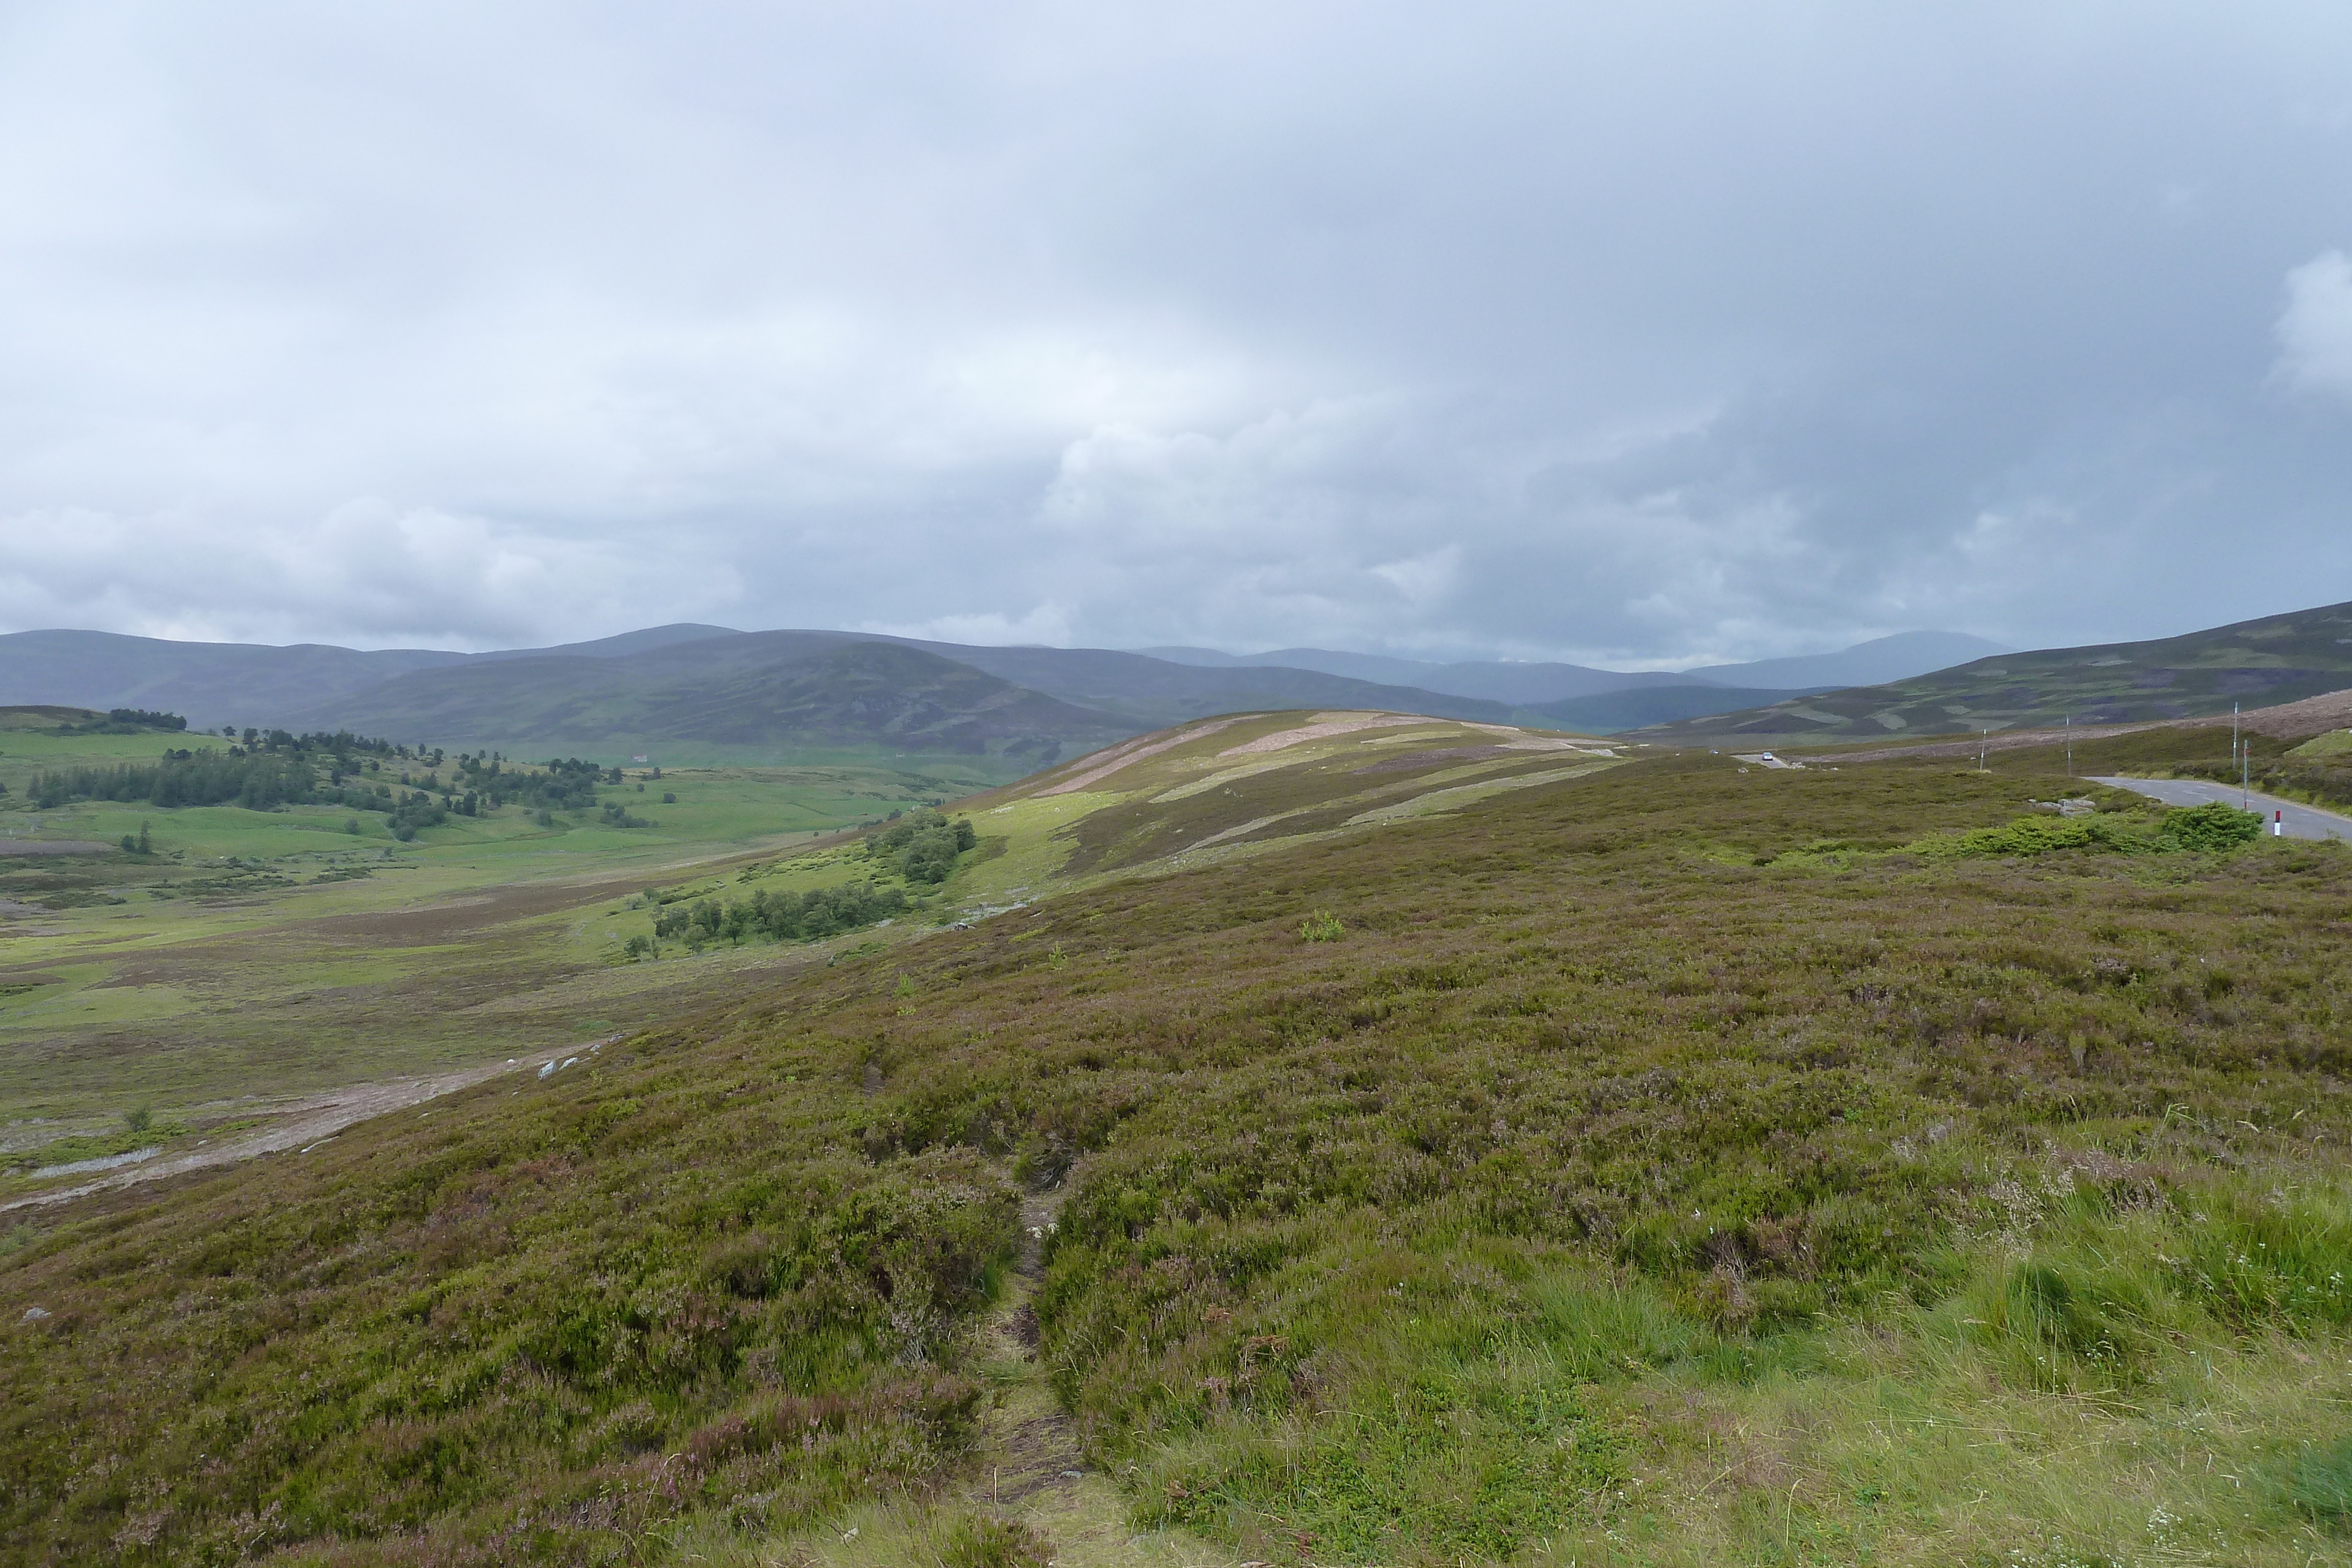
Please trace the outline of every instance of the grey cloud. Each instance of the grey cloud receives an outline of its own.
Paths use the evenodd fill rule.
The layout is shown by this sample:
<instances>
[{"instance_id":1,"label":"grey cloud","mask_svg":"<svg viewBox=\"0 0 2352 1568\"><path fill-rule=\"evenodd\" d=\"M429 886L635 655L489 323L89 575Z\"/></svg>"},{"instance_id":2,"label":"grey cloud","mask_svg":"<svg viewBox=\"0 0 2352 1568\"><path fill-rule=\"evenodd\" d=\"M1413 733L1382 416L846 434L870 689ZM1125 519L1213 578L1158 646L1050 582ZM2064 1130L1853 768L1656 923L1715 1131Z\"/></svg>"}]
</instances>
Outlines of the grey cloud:
<instances>
[{"instance_id":1,"label":"grey cloud","mask_svg":"<svg viewBox=\"0 0 2352 1568\"><path fill-rule=\"evenodd\" d=\"M2230 13L2021 3L1938 14L1850 4L1785 12L1716 4L1602 6L950 7L423 5L373 13L273 4L188 8L30 5L0 16L0 622L233 636L486 644L587 636L666 619L882 628L980 640L1353 645L1412 653L1707 664L1939 624L2025 643L2148 633L2352 594L2341 397L2352 394L2351 16L2317 4Z\"/></svg>"}]
</instances>

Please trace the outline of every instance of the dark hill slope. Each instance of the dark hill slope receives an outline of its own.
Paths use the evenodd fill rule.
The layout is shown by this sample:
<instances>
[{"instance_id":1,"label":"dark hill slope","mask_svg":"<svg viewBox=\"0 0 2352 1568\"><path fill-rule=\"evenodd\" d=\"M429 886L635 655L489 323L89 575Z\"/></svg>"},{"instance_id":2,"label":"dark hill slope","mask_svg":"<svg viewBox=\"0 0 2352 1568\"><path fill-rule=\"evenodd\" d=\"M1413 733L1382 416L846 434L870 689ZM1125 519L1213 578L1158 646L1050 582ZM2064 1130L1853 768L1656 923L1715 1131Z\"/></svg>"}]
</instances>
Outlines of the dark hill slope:
<instances>
[{"instance_id":1,"label":"dark hill slope","mask_svg":"<svg viewBox=\"0 0 2352 1568\"><path fill-rule=\"evenodd\" d=\"M1521 710L1564 728L1586 733L1611 734L1659 724L1729 712L1807 695L1798 691L1762 691L1699 685L1682 685L1632 688L1538 705Z\"/></svg>"},{"instance_id":2,"label":"dark hill slope","mask_svg":"<svg viewBox=\"0 0 2352 1568\"><path fill-rule=\"evenodd\" d=\"M980 647L827 631L784 630L747 633L701 624L677 624L558 647L471 653L430 650L360 651L323 645L270 646L184 643L84 632L36 632L0 636L0 702L144 707L184 713L201 728L220 724L339 727L369 722L364 716L438 716L457 727L430 732L437 744L460 732L471 737L499 733L497 716L534 702L551 702L565 678L545 671L507 682L497 676L410 684L378 695L376 689L407 675L562 659L593 660L612 667L604 677L615 691L713 679L855 643L908 648L949 660L1076 706L1115 716L1130 731L1216 713L1296 707L1386 708L1498 723L1510 718L1504 705L1304 670L1201 668L1108 650ZM579 706L583 716L597 705L583 690ZM467 702L481 708L482 721L467 716Z\"/></svg>"},{"instance_id":3,"label":"dark hill slope","mask_svg":"<svg viewBox=\"0 0 2352 1568\"><path fill-rule=\"evenodd\" d=\"M1217 713L1305 707L1393 710L1506 723L1510 710L1499 704L1293 669L1202 669L1113 650L980 646L817 630L777 630L715 636L662 646L613 661L631 680L700 678L767 667L821 650L854 645L900 647L961 664L1023 687L1129 721L1134 728L1149 728Z\"/></svg>"},{"instance_id":4,"label":"dark hill slope","mask_svg":"<svg viewBox=\"0 0 2352 1568\"><path fill-rule=\"evenodd\" d=\"M828 632L788 630L711 636L604 659L510 659L416 673L297 716L296 723L434 738L436 744L625 738L804 744L817 737L948 747L952 735L1032 755L1052 743L1083 746L1208 714L1295 707L1390 709L1504 723L1510 711L1494 704L1287 669L1204 670L1114 651L974 647ZM899 698L905 712L883 718L879 676L896 671L911 683ZM856 676L856 697L825 689ZM949 723L951 711L974 715L969 723ZM1008 694L1027 692L1025 706Z\"/></svg>"},{"instance_id":5,"label":"dark hill slope","mask_svg":"<svg viewBox=\"0 0 2352 1568\"><path fill-rule=\"evenodd\" d=\"M429 737L441 745L694 741L782 747L886 746L898 749L1029 757L1040 761L1132 733L1140 727L1082 708L916 649L804 634L768 633L751 649L749 637L714 640L722 656L706 660L686 646L609 660L570 657L507 660L413 674L308 716L301 722L402 737Z\"/></svg>"},{"instance_id":6,"label":"dark hill slope","mask_svg":"<svg viewBox=\"0 0 2352 1568\"><path fill-rule=\"evenodd\" d=\"M0 704L63 704L98 708L133 707L181 713L200 728L228 723L273 727L408 673L492 661L571 654L598 658L620 656L708 637L736 635L722 628L678 623L562 647L476 654L444 650L407 649L364 651L321 644L268 645L184 642L76 630L43 630L0 635Z\"/></svg>"},{"instance_id":7,"label":"dark hill slope","mask_svg":"<svg viewBox=\"0 0 2352 1568\"><path fill-rule=\"evenodd\" d=\"M121 706L181 713L202 728L223 723L266 724L411 672L463 664L465 653L421 649L363 651L314 644L285 646L188 643L84 631L28 631L0 636L0 704L66 704L104 710Z\"/></svg>"},{"instance_id":8,"label":"dark hill slope","mask_svg":"<svg viewBox=\"0 0 2352 1568\"><path fill-rule=\"evenodd\" d=\"M2177 858L2159 879L2103 854L1863 860L1930 833L1993 823L2070 785L2051 755L1987 776L1933 765L1747 773L1704 755L1639 763L1359 839L1327 839L1185 876L1121 882L810 973L761 998L613 1043L542 1080L525 1071L268 1163L39 1214L0 1261L0 1563L312 1561L336 1563L1071 1562L1048 1537L1080 1487L1117 1488L1084 1528L1176 1526L1210 1539L1198 1561L1758 1563L1792 1558L1915 1563L2144 1560L2155 1509L2201 1561L2286 1565L2332 1552L2352 1322L2352 1207L2339 1196L2352 1058L2352 857L2305 844ZM914 1492L954 1522L953 1552L909 1550L901 1512L839 1509ZM1043 1259L1034 1294L1010 1274L1024 1186ZM985 1388L1054 1394L1007 1437ZM1087 1474L1027 1482L1042 1432Z\"/></svg>"},{"instance_id":9,"label":"dark hill slope","mask_svg":"<svg viewBox=\"0 0 2352 1568\"><path fill-rule=\"evenodd\" d=\"M1791 699L1760 707L1633 731L1643 741L1691 744L1747 739L1760 745L1822 743L2054 725L2067 718L2092 725L2227 714L2235 701L2249 707L2278 705L2352 686L2352 604L2336 604L2153 641L2029 652L1994 656L1909 680Z\"/></svg>"},{"instance_id":10,"label":"dark hill slope","mask_svg":"<svg viewBox=\"0 0 2352 1568\"><path fill-rule=\"evenodd\" d=\"M1690 684L1694 676L1668 672L1622 672L1557 663L1465 662L1443 664L1318 648L1290 648L1242 656L1194 647L1146 648L1137 652L1171 662L1215 669L1284 667L1520 706L1528 706L1643 686L1667 686Z\"/></svg>"},{"instance_id":11,"label":"dark hill slope","mask_svg":"<svg viewBox=\"0 0 2352 1568\"><path fill-rule=\"evenodd\" d=\"M1685 688L1695 685L1735 688L1733 706L1749 706L1780 695L1900 679L2009 650L1963 632L1914 632L1882 637L1832 653L1696 668L1680 672L1625 672L1553 663L1492 661L1442 664L1316 648L1294 648L1242 655L1193 647L1145 648L1139 652L1178 663L1221 668L1278 665L1503 703L1536 712L1563 702L1638 688ZM1634 721L1644 723L1685 716L1668 711L1693 699L1665 698L1658 711Z\"/></svg>"},{"instance_id":12,"label":"dark hill slope","mask_svg":"<svg viewBox=\"0 0 2352 1568\"><path fill-rule=\"evenodd\" d=\"M908 643L1071 702L1136 718L1142 727L1156 727L1190 718L1231 712L1298 708L1396 711L1494 723L1509 723L1511 709L1501 703L1311 671L1284 668L1201 668L1118 651L1035 647L972 647L930 643Z\"/></svg>"}]
</instances>

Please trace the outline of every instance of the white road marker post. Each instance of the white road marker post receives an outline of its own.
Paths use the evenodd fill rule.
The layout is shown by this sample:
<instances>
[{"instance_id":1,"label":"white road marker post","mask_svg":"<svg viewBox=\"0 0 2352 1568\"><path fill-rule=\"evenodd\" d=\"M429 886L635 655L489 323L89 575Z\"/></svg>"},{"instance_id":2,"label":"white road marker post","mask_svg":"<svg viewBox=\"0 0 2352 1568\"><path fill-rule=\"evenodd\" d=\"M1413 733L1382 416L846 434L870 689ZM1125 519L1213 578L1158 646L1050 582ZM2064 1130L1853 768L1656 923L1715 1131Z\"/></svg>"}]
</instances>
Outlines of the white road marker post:
<instances>
[{"instance_id":1,"label":"white road marker post","mask_svg":"<svg viewBox=\"0 0 2352 1568\"><path fill-rule=\"evenodd\" d=\"M2273 837L2280 837L2284 835L2283 810L2274 810L2272 830Z\"/></svg>"}]
</instances>

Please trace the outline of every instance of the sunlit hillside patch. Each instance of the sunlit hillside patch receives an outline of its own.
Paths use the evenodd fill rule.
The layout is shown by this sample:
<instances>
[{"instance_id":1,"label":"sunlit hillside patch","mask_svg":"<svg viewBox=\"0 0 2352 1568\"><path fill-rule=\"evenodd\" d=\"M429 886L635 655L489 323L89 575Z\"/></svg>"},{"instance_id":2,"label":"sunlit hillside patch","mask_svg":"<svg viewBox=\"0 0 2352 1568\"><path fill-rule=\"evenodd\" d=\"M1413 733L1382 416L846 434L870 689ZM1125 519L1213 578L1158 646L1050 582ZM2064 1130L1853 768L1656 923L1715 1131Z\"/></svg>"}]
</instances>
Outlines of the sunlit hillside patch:
<instances>
[{"instance_id":1,"label":"sunlit hillside patch","mask_svg":"<svg viewBox=\"0 0 2352 1568\"><path fill-rule=\"evenodd\" d=\"M1272 846L1465 805L1486 795L1622 762L1628 749L1591 738L1508 727L1370 711L1243 715L1211 720L1107 748L971 801L981 821L1005 831L1013 862L997 892L1053 876L1071 884L1109 873L1150 874L1246 858Z\"/></svg>"}]
</instances>

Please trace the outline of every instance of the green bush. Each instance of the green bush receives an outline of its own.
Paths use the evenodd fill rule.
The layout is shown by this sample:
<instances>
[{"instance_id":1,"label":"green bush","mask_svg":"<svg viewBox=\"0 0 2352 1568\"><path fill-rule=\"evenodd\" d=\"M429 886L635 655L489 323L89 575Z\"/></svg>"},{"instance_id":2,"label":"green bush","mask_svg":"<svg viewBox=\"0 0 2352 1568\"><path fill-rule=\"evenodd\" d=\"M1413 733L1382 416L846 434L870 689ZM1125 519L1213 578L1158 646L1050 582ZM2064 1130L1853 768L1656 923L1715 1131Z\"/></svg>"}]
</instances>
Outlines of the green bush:
<instances>
[{"instance_id":1,"label":"green bush","mask_svg":"<svg viewBox=\"0 0 2352 1568\"><path fill-rule=\"evenodd\" d=\"M2265 823L2262 813L2240 810L2217 801L2168 811L2159 831L2183 850L2211 852L2225 852L2252 841L2262 835Z\"/></svg>"},{"instance_id":2,"label":"green bush","mask_svg":"<svg viewBox=\"0 0 2352 1568\"><path fill-rule=\"evenodd\" d=\"M2136 855L2181 852L2222 852L2241 847L2262 836L2263 816L2214 801L2195 807L2172 809L2153 824L2135 814L2105 813L2076 818L2040 815L2016 818L2005 825L1928 836L1904 846L1906 852L1931 859L2033 857L2065 849Z\"/></svg>"},{"instance_id":3,"label":"green bush","mask_svg":"<svg viewBox=\"0 0 2352 1568\"><path fill-rule=\"evenodd\" d=\"M866 842L869 856L890 861L909 883L942 883L952 872L960 855L976 846L977 835L968 819L950 820L934 810L921 809L871 834Z\"/></svg>"}]
</instances>

